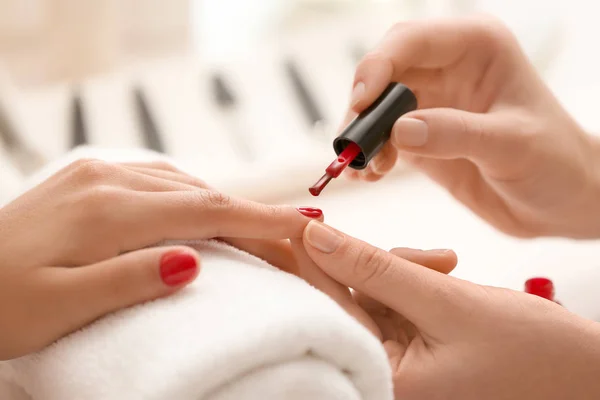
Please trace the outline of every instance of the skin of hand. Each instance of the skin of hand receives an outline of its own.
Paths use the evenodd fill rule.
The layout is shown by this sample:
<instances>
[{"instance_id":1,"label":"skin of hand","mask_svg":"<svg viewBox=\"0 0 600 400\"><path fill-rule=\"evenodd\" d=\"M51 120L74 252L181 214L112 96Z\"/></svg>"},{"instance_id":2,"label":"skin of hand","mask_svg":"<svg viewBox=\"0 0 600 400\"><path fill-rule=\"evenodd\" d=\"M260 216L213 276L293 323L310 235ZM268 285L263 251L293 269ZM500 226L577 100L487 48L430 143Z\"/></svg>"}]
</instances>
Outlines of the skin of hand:
<instances>
[{"instance_id":1,"label":"skin of hand","mask_svg":"<svg viewBox=\"0 0 600 400\"><path fill-rule=\"evenodd\" d=\"M582 130L556 99L528 60L512 33L499 22L483 17L461 19L407 22L395 25L375 49L365 56L356 70L350 108L344 126L378 97L390 82L401 82L413 90L418 100L419 109L400 118L393 127L390 140L364 171L347 171L348 177L372 181L378 180L391 170L399 157L421 170L448 190L453 196L501 231L518 237L563 236L578 238L600 238L600 205L596 200L600 194L600 145L598 140Z\"/></svg>"},{"instance_id":2,"label":"skin of hand","mask_svg":"<svg viewBox=\"0 0 600 400\"><path fill-rule=\"evenodd\" d=\"M580 399L600 399L600 329L597 323L576 316L557 304L535 296L506 289L478 285L446 275L456 265L456 255L450 251L419 251L407 249L397 249L387 252L337 231L318 221L311 221L305 229L303 239L294 241L293 249L301 269L318 288L328 294L382 340L392 368L396 399L406 400L449 400Z\"/></svg>"},{"instance_id":3,"label":"skin of hand","mask_svg":"<svg viewBox=\"0 0 600 400\"><path fill-rule=\"evenodd\" d=\"M210 188L202 181L163 163L112 164L96 160L81 160L60 171L46 181L0 209L0 360L15 358L35 351L106 314L122 308L172 294L194 280L200 271L200 258L193 249L183 246L168 246L148 248L165 240L189 240L234 237L238 247L256 254L274 265L284 264L282 239L301 236L309 219L290 206L272 206L231 198Z\"/></svg>"}]
</instances>

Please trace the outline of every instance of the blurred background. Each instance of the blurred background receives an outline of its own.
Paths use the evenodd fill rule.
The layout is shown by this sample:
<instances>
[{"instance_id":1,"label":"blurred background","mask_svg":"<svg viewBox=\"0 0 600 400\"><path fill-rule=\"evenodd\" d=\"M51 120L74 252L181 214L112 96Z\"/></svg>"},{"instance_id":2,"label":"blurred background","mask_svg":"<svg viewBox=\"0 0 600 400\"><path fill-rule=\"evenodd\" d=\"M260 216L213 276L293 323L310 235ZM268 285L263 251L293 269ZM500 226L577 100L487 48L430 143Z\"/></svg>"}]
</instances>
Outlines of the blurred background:
<instances>
[{"instance_id":1,"label":"blurred background","mask_svg":"<svg viewBox=\"0 0 600 400\"><path fill-rule=\"evenodd\" d=\"M123 158L142 157L143 151L155 151L175 159L178 165L229 193L260 201L319 206L324 210L328 222L380 247L454 248L461 259L456 275L476 282L521 289L525 279L536 274L555 279L559 298L567 307L593 318L600 318L600 299L593 283L600 282L599 244L553 239L522 241L504 236L493 230L418 173L400 165L396 173L375 184L353 184L337 179L319 199L308 196L307 189L322 173L334 155L330 144L346 108L356 63L396 21L487 12L501 18L515 32L528 56L563 104L591 132L600 132L600 114L596 111L599 88L600 53L595 42L600 33L595 3L584 0L559 1L551 0L281 0L0 0L0 205L19 193L34 172L66 155L73 148L105 149L101 157Z\"/></svg>"}]
</instances>

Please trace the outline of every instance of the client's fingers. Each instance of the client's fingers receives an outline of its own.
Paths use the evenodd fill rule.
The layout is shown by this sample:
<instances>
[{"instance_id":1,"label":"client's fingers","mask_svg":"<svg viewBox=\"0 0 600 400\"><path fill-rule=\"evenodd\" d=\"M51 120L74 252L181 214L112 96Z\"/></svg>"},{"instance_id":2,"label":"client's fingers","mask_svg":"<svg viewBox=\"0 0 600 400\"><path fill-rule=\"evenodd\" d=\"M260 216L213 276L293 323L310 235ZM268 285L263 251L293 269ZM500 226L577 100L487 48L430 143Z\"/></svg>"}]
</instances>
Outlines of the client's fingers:
<instances>
[{"instance_id":1,"label":"client's fingers","mask_svg":"<svg viewBox=\"0 0 600 400\"><path fill-rule=\"evenodd\" d=\"M182 171L167 162L161 161L154 161L156 162L138 163L125 163L119 164L128 169L147 175L153 176L198 187L198 188L209 189L214 189L203 180L195 176Z\"/></svg>"},{"instance_id":2,"label":"client's fingers","mask_svg":"<svg viewBox=\"0 0 600 400\"><path fill-rule=\"evenodd\" d=\"M211 188L207 183L200 179L190 175L180 172L174 172L166 170L150 168L140 167L125 167L129 170L141 174L148 176L159 178L168 181L179 183L191 186L201 189L205 189L210 190Z\"/></svg>"},{"instance_id":3,"label":"client's fingers","mask_svg":"<svg viewBox=\"0 0 600 400\"><path fill-rule=\"evenodd\" d=\"M146 249L129 253L88 266L77 268L48 267L24 272L25 276L19 289L21 300L16 304L11 305L15 310L14 315L23 317L14 321L16 331L20 332L20 348L11 349L12 354L23 354L33 352L111 312L171 294L180 289L195 279L200 269L199 257L195 251L187 247L178 246Z\"/></svg>"},{"instance_id":4,"label":"client's fingers","mask_svg":"<svg viewBox=\"0 0 600 400\"><path fill-rule=\"evenodd\" d=\"M165 161L149 161L147 162L128 162L120 163L120 165L127 167L134 167L147 168L168 171L178 173L184 173L176 167L170 163Z\"/></svg>"},{"instance_id":5,"label":"client's fingers","mask_svg":"<svg viewBox=\"0 0 600 400\"><path fill-rule=\"evenodd\" d=\"M127 201L119 203L113 211L114 217L128 233L122 237L124 249L135 249L165 240L183 240L230 237L238 237L260 239L282 239L302 236L303 229L311 219L303 215L296 209L290 206L273 206L234 198L215 191L203 190L151 193L131 193Z\"/></svg>"},{"instance_id":6,"label":"client's fingers","mask_svg":"<svg viewBox=\"0 0 600 400\"><path fill-rule=\"evenodd\" d=\"M293 256L289 241L284 240L234 238L223 238L223 240L236 247L266 261L270 264L286 272L297 275L298 271L296 262ZM196 177L179 170L170 164L163 162L152 162L150 163L124 163L122 165L133 171L151 176L170 180L204 189L212 189L207 183Z\"/></svg>"},{"instance_id":7,"label":"client's fingers","mask_svg":"<svg viewBox=\"0 0 600 400\"><path fill-rule=\"evenodd\" d=\"M286 239L279 240L259 239L237 238L227 237L221 239L236 247L266 261L270 264L286 272L299 276L299 269L291 247L290 241ZM322 211L318 209L304 207L299 209L305 215L322 222L324 218Z\"/></svg>"},{"instance_id":8,"label":"client's fingers","mask_svg":"<svg viewBox=\"0 0 600 400\"><path fill-rule=\"evenodd\" d=\"M291 248L289 240L248 239L242 238L223 238L224 241L239 249L251 254L286 272L299 276L299 269Z\"/></svg>"},{"instance_id":9,"label":"client's fingers","mask_svg":"<svg viewBox=\"0 0 600 400\"><path fill-rule=\"evenodd\" d=\"M200 271L200 260L196 251L186 246L173 246L171 247L160 247L135 251L85 267L61 271L63 275L59 284L62 293L60 297L65 303L61 305L68 313L72 321L72 325L84 324L105 314L116 310L171 294L193 281Z\"/></svg>"}]
</instances>

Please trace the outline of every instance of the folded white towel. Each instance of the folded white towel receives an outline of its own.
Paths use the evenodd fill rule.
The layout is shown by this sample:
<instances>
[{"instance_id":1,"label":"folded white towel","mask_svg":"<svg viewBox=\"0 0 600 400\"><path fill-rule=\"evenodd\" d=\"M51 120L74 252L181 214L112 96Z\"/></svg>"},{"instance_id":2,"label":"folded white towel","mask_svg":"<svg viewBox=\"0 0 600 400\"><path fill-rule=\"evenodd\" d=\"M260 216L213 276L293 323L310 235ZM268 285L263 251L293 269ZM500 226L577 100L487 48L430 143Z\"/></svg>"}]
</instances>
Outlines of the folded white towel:
<instances>
[{"instance_id":1,"label":"folded white towel","mask_svg":"<svg viewBox=\"0 0 600 400\"><path fill-rule=\"evenodd\" d=\"M103 319L36 354L0 364L0 379L22 389L30 397L13 395L14 400L127 399L227 400L232 399L349 399L387 400L392 398L390 372L386 356L378 340L326 296L294 276L282 272L252 256L220 243L204 242L196 245L202 257L203 269L197 282L176 295L116 313Z\"/></svg>"},{"instance_id":2,"label":"folded white towel","mask_svg":"<svg viewBox=\"0 0 600 400\"><path fill-rule=\"evenodd\" d=\"M35 354L0 364L0 399L21 400L138 400L156 400L311 399L388 400L393 398L390 370L385 352L378 340L330 299L295 276L284 273L256 258L224 244L210 241L193 244L201 255L203 269L197 281L174 296L124 310L104 318Z\"/></svg>"}]
</instances>

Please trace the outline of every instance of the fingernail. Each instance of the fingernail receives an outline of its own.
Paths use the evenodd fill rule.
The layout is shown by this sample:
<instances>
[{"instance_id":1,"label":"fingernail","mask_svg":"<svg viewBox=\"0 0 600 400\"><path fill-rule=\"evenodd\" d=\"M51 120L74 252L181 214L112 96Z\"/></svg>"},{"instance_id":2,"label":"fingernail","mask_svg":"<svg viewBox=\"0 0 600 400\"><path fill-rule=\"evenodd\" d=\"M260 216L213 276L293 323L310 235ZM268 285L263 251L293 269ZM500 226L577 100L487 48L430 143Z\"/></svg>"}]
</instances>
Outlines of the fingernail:
<instances>
[{"instance_id":1,"label":"fingernail","mask_svg":"<svg viewBox=\"0 0 600 400\"><path fill-rule=\"evenodd\" d=\"M296 209L303 215L310 218L320 218L323 214L322 210L318 208L308 207L300 207Z\"/></svg>"},{"instance_id":2,"label":"fingernail","mask_svg":"<svg viewBox=\"0 0 600 400\"><path fill-rule=\"evenodd\" d=\"M363 82L359 82L357 83L356 83L353 89L351 96L350 106L353 107L359 102L361 101L365 91L365 85Z\"/></svg>"},{"instance_id":3,"label":"fingernail","mask_svg":"<svg viewBox=\"0 0 600 400\"><path fill-rule=\"evenodd\" d=\"M197 272L197 261L195 257L187 252L179 251L172 251L163 255L160 262L160 275L163 282L169 286L178 286L193 279Z\"/></svg>"},{"instance_id":4,"label":"fingernail","mask_svg":"<svg viewBox=\"0 0 600 400\"><path fill-rule=\"evenodd\" d=\"M428 126L424 121L412 118L401 118L394 124L393 142L398 146L419 147L425 145L428 139Z\"/></svg>"},{"instance_id":5,"label":"fingernail","mask_svg":"<svg viewBox=\"0 0 600 400\"><path fill-rule=\"evenodd\" d=\"M333 253L341 244L343 240L343 237L331 228L317 221L311 221L306 228L306 238L309 244L324 253Z\"/></svg>"}]
</instances>

